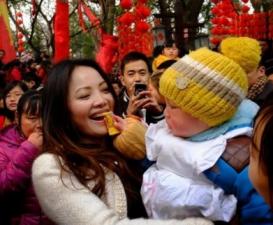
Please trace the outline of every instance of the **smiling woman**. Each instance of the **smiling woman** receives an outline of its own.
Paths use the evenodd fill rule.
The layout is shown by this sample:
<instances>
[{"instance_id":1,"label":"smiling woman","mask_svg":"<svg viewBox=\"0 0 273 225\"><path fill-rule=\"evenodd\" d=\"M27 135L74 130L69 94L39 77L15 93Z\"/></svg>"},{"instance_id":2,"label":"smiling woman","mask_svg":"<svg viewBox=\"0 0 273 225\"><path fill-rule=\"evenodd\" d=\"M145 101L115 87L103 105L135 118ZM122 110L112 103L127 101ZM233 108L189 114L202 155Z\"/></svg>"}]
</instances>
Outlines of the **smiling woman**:
<instances>
[{"instance_id":1,"label":"smiling woman","mask_svg":"<svg viewBox=\"0 0 273 225\"><path fill-rule=\"evenodd\" d=\"M66 60L56 65L49 76L48 82L45 86L43 94L43 123L44 139L43 154L37 158L33 166L33 181L36 193L44 211L56 224L71 225L112 225L116 224L139 225L143 224L147 225L206 224L212 224L202 219L197 219L182 221L173 220L165 221L146 220L142 219L132 220L128 219L146 216L138 188L140 185L135 173L128 167L126 162L113 147L103 119L103 113L115 110L115 98L114 91L107 77L101 69L93 60Z\"/></svg>"}]
</instances>

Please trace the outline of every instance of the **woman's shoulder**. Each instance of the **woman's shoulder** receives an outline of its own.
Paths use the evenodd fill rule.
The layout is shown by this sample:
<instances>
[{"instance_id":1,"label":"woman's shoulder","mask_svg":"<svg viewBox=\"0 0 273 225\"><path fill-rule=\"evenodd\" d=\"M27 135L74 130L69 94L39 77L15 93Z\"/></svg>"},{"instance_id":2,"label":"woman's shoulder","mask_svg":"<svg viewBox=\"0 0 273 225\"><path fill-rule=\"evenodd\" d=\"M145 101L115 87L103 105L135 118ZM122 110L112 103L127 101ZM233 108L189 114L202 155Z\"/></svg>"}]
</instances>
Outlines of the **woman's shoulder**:
<instances>
[{"instance_id":1,"label":"woman's shoulder","mask_svg":"<svg viewBox=\"0 0 273 225\"><path fill-rule=\"evenodd\" d=\"M58 156L54 155L56 154L48 153L43 153L41 154L36 158L34 162L33 167L35 166L36 167L43 167L47 165L48 168L48 165L54 166L52 165L58 165L59 161L58 163Z\"/></svg>"},{"instance_id":2,"label":"woman's shoulder","mask_svg":"<svg viewBox=\"0 0 273 225\"><path fill-rule=\"evenodd\" d=\"M39 176L40 174L45 172L45 171L60 170L60 165L57 156L51 153L44 153L40 155L35 159L35 160L32 167L33 176Z\"/></svg>"}]
</instances>

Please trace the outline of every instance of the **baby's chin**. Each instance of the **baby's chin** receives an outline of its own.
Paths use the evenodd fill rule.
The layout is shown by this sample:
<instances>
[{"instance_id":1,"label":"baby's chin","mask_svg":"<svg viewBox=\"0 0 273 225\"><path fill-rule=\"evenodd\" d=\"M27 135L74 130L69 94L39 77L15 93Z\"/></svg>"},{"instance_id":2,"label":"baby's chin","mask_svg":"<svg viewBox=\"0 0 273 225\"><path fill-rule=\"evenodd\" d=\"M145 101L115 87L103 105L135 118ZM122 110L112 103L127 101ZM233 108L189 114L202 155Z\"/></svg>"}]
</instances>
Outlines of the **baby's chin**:
<instances>
[{"instance_id":1,"label":"baby's chin","mask_svg":"<svg viewBox=\"0 0 273 225\"><path fill-rule=\"evenodd\" d=\"M178 130L180 131L171 128L171 127L168 126L169 129L171 134L177 137L185 138L189 138L200 133L201 132L195 131L197 132L192 131L194 132L189 132L189 130Z\"/></svg>"}]
</instances>

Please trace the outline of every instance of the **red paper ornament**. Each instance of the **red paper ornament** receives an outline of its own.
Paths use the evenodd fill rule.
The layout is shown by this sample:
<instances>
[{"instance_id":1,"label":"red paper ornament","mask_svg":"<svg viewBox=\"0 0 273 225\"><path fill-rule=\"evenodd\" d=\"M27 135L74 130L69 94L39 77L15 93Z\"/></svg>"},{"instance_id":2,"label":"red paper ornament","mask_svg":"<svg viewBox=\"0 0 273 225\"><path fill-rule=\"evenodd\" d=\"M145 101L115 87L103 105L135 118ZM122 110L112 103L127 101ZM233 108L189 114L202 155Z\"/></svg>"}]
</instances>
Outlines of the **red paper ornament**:
<instances>
[{"instance_id":1,"label":"red paper ornament","mask_svg":"<svg viewBox=\"0 0 273 225\"><path fill-rule=\"evenodd\" d=\"M16 22L19 26L20 25L24 22L20 19L17 19Z\"/></svg>"},{"instance_id":2,"label":"red paper ornament","mask_svg":"<svg viewBox=\"0 0 273 225\"><path fill-rule=\"evenodd\" d=\"M22 17L22 13L21 12L17 12L16 15L18 17Z\"/></svg>"},{"instance_id":3,"label":"red paper ornament","mask_svg":"<svg viewBox=\"0 0 273 225\"><path fill-rule=\"evenodd\" d=\"M136 31L142 33L143 33L149 30L149 24L143 21L141 21L137 23L136 26Z\"/></svg>"},{"instance_id":4,"label":"red paper ornament","mask_svg":"<svg viewBox=\"0 0 273 225\"><path fill-rule=\"evenodd\" d=\"M124 9L130 9L132 6L132 0L121 0L120 2L120 6Z\"/></svg>"},{"instance_id":5,"label":"red paper ornament","mask_svg":"<svg viewBox=\"0 0 273 225\"><path fill-rule=\"evenodd\" d=\"M118 22L126 25L129 25L133 23L135 19L135 17L131 12L127 12L125 13L118 18Z\"/></svg>"},{"instance_id":6,"label":"red paper ornament","mask_svg":"<svg viewBox=\"0 0 273 225\"><path fill-rule=\"evenodd\" d=\"M242 0L243 3L248 3L250 1L248 0Z\"/></svg>"},{"instance_id":7,"label":"red paper ornament","mask_svg":"<svg viewBox=\"0 0 273 225\"><path fill-rule=\"evenodd\" d=\"M21 39L18 40L18 45L23 45L24 43L25 42Z\"/></svg>"},{"instance_id":8,"label":"red paper ornament","mask_svg":"<svg viewBox=\"0 0 273 225\"><path fill-rule=\"evenodd\" d=\"M139 3L146 4L148 1L149 0L138 0Z\"/></svg>"},{"instance_id":9,"label":"red paper ornament","mask_svg":"<svg viewBox=\"0 0 273 225\"><path fill-rule=\"evenodd\" d=\"M217 15L219 15L221 13L218 7L215 7L211 9L212 14Z\"/></svg>"},{"instance_id":10,"label":"red paper ornament","mask_svg":"<svg viewBox=\"0 0 273 225\"><path fill-rule=\"evenodd\" d=\"M243 13L247 13L248 12L250 8L246 5L243 5L241 9Z\"/></svg>"},{"instance_id":11,"label":"red paper ornament","mask_svg":"<svg viewBox=\"0 0 273 225\"><path fill-rule=\"evenodd\" d=\"M137 6L135 10L136 14L142 19L144 19L148 17L151 13L151 12L150 8L147 7L143 5L139 6Z\"/></svg>"},{"instance_id":12,"label":"red paper ornament","mask_svg":"<svg viewBox=\"0 0 273 225\"><path fill-rule=\"evenodd\" d=\"M20 39L22 39L23 38L23 34L20 32L17 33L17 38Z\"/></svg>"},{"instance_id":13,"label":"red paper ornament","mask_svg":"<svg viewBox=\"0 0 273 225\"><path fill-rule=\"evenodd\" d=\"M18 49L19 54L20 53L24 51L24 47L23 46L19 46Z\"/></svg>"}]
</instances>

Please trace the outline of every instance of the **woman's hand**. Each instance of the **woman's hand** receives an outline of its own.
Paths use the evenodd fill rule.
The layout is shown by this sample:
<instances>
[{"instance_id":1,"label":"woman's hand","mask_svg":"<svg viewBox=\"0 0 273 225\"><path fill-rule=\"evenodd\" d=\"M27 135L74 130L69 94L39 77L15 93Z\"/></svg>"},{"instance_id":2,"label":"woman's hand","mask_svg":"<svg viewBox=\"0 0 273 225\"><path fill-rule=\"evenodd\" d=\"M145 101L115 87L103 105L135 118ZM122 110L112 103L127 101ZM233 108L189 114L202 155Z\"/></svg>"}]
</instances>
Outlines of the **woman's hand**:
<instances>
[{"instance_id":1,"label":"woman's hand","mask_svg":"<svg viewBox=\"0 0 273 225\"><path fill-rule=\"evenodd\" d=\"M34 129L34 132L30 134L27 140L31 143L40 151L42 150L43 140L43 135L41 130L40 129L36 129L35 131Z\"/></svg>"}]
</instances>

